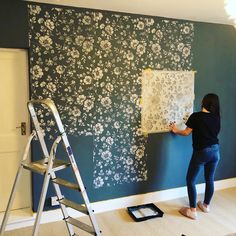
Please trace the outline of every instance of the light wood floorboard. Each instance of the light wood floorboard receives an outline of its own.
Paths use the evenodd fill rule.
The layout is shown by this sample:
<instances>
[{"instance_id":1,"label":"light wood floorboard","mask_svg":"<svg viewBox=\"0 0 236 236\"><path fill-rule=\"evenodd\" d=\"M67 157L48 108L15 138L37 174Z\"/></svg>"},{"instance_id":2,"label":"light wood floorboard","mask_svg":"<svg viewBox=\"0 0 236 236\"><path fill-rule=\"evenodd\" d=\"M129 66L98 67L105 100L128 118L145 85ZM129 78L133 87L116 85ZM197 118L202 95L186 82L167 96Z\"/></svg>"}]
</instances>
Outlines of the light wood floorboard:
<instances>
[{"instance_id":1,"label":"light wood floorboard","mask_svg":"<svg viewBox=\"0 0 236 236\"><path fill-rule=\"evenodd\" d=\"M178 211L183 205L188 205L188 199L186 198L177 199L169 201L155 203L164 213L163 218L158 218L152 219L142 222L134 222L128 214L126 209L122 209L98 214L96 216L97 220L102 231L102 236L179 236L183 235L188 236L236 236L236 188L232 188L230 189L221 190L216 192L212 201L212 208L210 213L204 213L198 210L198 220L195 221L184 217L179 214ZM40 231L39 236L57 236L68 235L65 225L63 221L52 223L40 225ZM32 227L29 227L5 232L4 236L30 236L31 234ZM89 234L79 231L77 233L81 236L88 236ZM79 218L85 222L89 222L84 218ZM204 196L200 195L197 199L201 199Z\"/></svg>"}]
</instances>

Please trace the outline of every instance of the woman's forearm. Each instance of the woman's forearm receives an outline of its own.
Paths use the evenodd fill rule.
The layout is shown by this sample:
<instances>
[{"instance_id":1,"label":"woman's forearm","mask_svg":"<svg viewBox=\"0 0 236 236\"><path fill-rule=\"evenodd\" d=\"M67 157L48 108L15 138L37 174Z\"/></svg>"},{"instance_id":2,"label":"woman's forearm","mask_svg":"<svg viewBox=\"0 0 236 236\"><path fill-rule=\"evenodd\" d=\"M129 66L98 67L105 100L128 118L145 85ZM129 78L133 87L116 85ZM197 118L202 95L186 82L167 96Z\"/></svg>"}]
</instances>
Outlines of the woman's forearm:
<instances>
[{"instance_id":1,"label":"woman's forearm","mask_svg":"<svg viewBox=\"0 0 236 236\"><path fill-rule=\"evenodd\" d=\"M177 128L175 123L172 123L171 126L171 131L176 134L184 136L188 136L192 131L192 129L188 127L187 127L183 130L181 130Z\"/></svg>"},{"instance_id":2,"label":"woman's forearm","mask_svg":"<svg viewBox=\"0 0 236 236\"><path fill-rule=\"evenodd\" d=\"M186 130L182 130L176 129L177 130L173 133L184 136L188 136L191 132L187 132L189 131L185 129Z\"/></svg>"}]
</instances>

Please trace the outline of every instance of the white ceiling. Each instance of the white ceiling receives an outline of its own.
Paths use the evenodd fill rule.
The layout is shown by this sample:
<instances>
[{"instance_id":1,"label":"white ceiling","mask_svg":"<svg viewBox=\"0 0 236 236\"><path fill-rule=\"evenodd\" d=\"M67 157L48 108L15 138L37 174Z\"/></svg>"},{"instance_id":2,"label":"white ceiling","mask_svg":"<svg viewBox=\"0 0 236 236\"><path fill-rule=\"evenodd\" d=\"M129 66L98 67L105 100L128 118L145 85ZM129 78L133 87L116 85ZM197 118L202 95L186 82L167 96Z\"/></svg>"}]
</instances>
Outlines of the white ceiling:
<instances>
[{"instance_id":1,"label":"white ceiling","mask_svg":"<svg viewBox=\"0 0 236 236\"><path fill-rule=\"evenodd\" d=\"M79 7L97 9L108 10L122 12L133 13L147 15L157 16L180 19L190 20L197 21L214 23L229 24L233 25L233 21L229 19L224 9L224 0L30 0L36 2L40 2L52 4L72 6Z\"/></svg>"}]
</instances>

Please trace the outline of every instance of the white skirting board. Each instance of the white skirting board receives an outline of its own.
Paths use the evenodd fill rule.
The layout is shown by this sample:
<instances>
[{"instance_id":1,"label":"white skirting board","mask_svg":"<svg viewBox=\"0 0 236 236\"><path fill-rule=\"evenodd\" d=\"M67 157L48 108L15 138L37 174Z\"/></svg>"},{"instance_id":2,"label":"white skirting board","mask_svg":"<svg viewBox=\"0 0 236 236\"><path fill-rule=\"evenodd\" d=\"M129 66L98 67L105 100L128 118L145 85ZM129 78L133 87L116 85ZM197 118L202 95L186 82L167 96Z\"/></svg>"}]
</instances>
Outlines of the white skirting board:
<instances>
[{"instance_id":1,"label":"white skirting board","mask_svg":"<svg viewBox=\"0 0 236 236\"><path fill-rule=\"evenodd\" d=\"M166 201L179 198L186 197L187 195L187 190L185 186L177 188L159 191L131 196L114 199L92 203L92 209L94 209L95 213L100 213L113 210L125 208L131 206L144 204L151 203L156 203L162 201ZM19 210L11 211L9 222L7 226L6 230L11 230L31 226L34 224L34 220L36 216L36 213L32 213L29 209L23 209ZM61 209L55 209L57 210L46 211L42 213L41 223L47 223L62 220L63 216L62 217ZM231 178L229 179L215 181L215 190L220 190L228 188L236 187L236 178ZM73 210L74 209L69 209L70 216L75 217L80 217L85 215ZM198 194L204 193L205 188L205 184L197 184L197 190ZM0 222L2 222L3 214L4 213L0 213Z\"/></svg>"}]
</instances>

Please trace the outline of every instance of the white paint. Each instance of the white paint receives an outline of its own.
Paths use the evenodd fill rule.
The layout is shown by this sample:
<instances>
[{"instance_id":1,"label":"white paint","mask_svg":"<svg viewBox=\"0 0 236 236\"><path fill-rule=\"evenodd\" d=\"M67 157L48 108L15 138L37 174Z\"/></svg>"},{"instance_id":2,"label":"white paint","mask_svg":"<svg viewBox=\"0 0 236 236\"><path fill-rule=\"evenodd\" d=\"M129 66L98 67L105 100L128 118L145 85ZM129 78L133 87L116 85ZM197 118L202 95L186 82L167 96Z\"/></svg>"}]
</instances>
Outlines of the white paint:
<instances>
[{"instance_id":1,"label":"white paint","mask_svg":"<svg viewBox=\"0 0 236 236\"><path fill-rule=\"evenodd\" d=\"M115 0L111 1L103 0L96 1L98 0L33 0L33 2L54 4L71 6L87 8L114 11L130 13L148 15L156 16L179 19L207 22L215 23L228 24L233 25L233 20L228 17L224 8L224 0L197 0L199 1L191 0L138 0L134 1L134 0L129 1L125 0Z\"/></svg>"},{"instance_id":2,"label":"white paint","mask_svg":"<svg viewBox=\"0 0 236 236\"><path fill-rule=\"evenodd\" d=\"M95 214L114 210L126 208L132 206L150 203L157 203L162 201L166 201L184 197L188 196L187 195L187 191L186 187L177 188L160 191L137 195L120 198L92 203L92 208L95 212ZM12 212L14 213L10 215L9 223L6 230L11 230L25 227L33 225L36 214L29 211L29 208L24 210ZM47 223L62 220L63 217L60 208L55 210L48 211L42 213L41 223ZM236 178L230 178L232 179L227 179L215 181L215 190L220 190L228 188L236 187ZM69 215L72 217L80 217L85 215L71 209L69 209ZM198 194L204 193L205 188L205 184L197 184L197 190ZM4 214L0 214L0 223L2 220Z\"/></svg>"}]
</instances>

